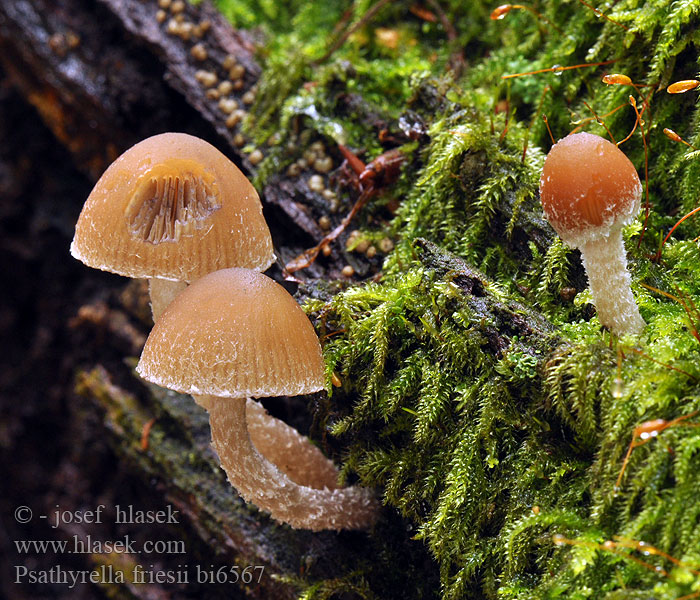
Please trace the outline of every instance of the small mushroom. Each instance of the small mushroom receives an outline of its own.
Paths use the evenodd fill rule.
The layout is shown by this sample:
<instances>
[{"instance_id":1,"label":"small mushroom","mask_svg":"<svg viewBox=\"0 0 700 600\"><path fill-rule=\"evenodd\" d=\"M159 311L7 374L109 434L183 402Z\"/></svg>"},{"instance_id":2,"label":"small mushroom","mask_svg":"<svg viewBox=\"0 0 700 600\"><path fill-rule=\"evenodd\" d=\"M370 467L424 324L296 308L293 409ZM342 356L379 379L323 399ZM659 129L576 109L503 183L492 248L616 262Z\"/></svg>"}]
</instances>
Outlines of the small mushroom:
<instances>
[{"instance_id":1,"label":"small mushroom","mask_svg":"<svg viewBox=\"0 0 700 600\"><path fill-rule=\"evenodd\" d=\"M587 133L578 133L567 136L553 146L546 158L540 181L540 195L545 216L564 242L580 249L600 323L618 335L639 333L645 325L631 291L630 280L621 229L635 218L640 208L642 186L636 170L624 153L615 145L599 136Z\"/></svg>"},{"instance_id":2,"label":"small mushroom","mask_svg":"<svg viewBox=\"0 0 700 600\"><path fill-rule=\"evenodd\" d=\"M71 248L72 255L89 266L136 278L149 278L154 321L162 310L187 283L212 271L232 266L264 270L274 261L270 233L262 215L262 207L255 188L232 162L212 145L196 137L181 133L163 133L149 138L137 144L120 156L107 170L94 187L80 214Z\"/></svg>"},{"instance_id":3,"label":"small mushroom","mask_svg":"<svg viewBox=\"0 0 700 600\"><path fill-rule=\"evenodd\" d=\"M370 490L356 486L339 489L335 467L304 436L291 434L289 427L250 408L246 411L246 398L253 397L307 394L323 389L324 368L319 341L309 320L295 301L281 286L261 273L245 269L232 268L211 273L193 283L169 305L156 323L145 345L137 370L144 379L170 389L195 395L195 399L209 411L213 444L231 483L246 500L269 512L273 517L294 527L314 530L366 528L376 519L377 504ZM258 427L253 444L246 422L246 412ZM265 436L259 429L264 425L268 430Z\"/></svg>"}]
</instances>

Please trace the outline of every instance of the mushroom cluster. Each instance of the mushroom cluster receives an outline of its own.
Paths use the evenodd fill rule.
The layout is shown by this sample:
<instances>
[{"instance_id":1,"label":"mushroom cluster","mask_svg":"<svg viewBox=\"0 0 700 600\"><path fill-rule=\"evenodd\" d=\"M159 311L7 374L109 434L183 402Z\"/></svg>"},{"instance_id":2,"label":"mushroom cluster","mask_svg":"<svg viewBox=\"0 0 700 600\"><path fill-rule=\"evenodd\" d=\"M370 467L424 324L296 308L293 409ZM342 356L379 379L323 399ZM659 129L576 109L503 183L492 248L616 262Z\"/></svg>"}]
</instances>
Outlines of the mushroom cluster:
<instances>
[{"instance_id":1,"label":"mushroom cluster","mask_svg":"<svg viewBox=\"0 0 700 600\"><path fill-rule=\"evenodd\" d=\"M585 133L576 133L563 138L552 147L546 158L540 181L540 196L545 216L564 242L580 249L600 323L618 335L639 333L645 325L631 291L630 280L621 229L635 218L640 208L642 186L636 170L624 153L614 144L596 135Z\"/></svg>"},{"instance_id":2,"label":"mushroom cluster","mask_svg":"<svg viewBox=\"0 0 700 600\"><path fill-rule=\"evenodd\" d=\"M261 273L274 260L271 238L257 193L245 176L217 149L196 137L178 133L166 133L146 139L127 151L109 167L90 194L77 223L71 254L90 266L132 277L149 278L154 324L136 371L147 380L190 395L209 412L213 443L231 483L244 498L292 527L316 530L370 527L376 517L377 504L370 490L358 487L339 488L337 467L309 440L247 397L308 394L323 389L324 371L320 345L311 323L293 298L278 284Z\"/></svg>"}]
</instances>

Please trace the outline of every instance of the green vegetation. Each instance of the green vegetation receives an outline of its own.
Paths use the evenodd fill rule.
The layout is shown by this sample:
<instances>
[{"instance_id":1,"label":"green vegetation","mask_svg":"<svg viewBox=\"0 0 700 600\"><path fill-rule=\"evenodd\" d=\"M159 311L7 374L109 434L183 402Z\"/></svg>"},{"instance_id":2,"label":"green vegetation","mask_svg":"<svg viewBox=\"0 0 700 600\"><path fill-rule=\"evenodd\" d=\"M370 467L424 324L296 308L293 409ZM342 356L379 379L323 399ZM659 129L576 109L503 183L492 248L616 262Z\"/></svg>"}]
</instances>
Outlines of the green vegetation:
<instances>
[{"instance_id":1,"label":"green vegetation","mask_svg":"<svg viewBox=\"0 0 700 600\"><path fill-rule=\"evenodd\" d=\"M346 474L382 491L385 504L411 524L440 567L440 598L700 598L700 436L700 414L670 427L649 428L658 433L633 449L619 489L615 485L636 426L654 419L672 420L700 410L700 280L699 217L690 217L674 233L658 261L652 259L667 231L700 199L700 156L661 133L668 126L696 146L700 141L697 91L675 96L664 92L668 83L697 76L700 35L699 2L622 0L598 6L609 20L577 1L546 0L534 7L542 16L517 8L498 21L488 19L495 3L445 1L438 3L457 36L450 41L434 3L389 2L324 60L338 22L343 29L361 21L373 2L248 2L219 0L220 8L240 26L261 26L272 40L261 57L266 67L255 114L263 140L277 130L281 149L296 119L328 141L368 150L365 159L378 155L383 149L366 116L375 112L393 126L402 114L423 120L428 134L404 146L408 159L402 178L387 192L401 202L386 229L366 221L367 235L390 235L397 245L385 261L382 281L355 285L326 300L308 302L323 333L334 333L324 345L329 371L341 379L322 418L336 438ZM542 218L536 191L544 155L551 142L540 114L545 114L556 138L577 127L606 136L592 113L601 116L613 137L620 142L636 125L630 94L644 117L622 148L644 176L647 155L650 211L625 231L634 292L648 326L638 339L615 339L599 328L577 254L559 242ZM377 567L342 581L308 584L304 598L330 598L341 591L367 598L379 596ZM501 79L506 74L605 61L612 64ZM638 87L601 83L605 72L627 74ZM340 99L350 94L362 98L352 112ZM454 72L459 50L464 49L464 63ZM272 159L285 163L282 149Z\"/></svg>"}]
</instances>

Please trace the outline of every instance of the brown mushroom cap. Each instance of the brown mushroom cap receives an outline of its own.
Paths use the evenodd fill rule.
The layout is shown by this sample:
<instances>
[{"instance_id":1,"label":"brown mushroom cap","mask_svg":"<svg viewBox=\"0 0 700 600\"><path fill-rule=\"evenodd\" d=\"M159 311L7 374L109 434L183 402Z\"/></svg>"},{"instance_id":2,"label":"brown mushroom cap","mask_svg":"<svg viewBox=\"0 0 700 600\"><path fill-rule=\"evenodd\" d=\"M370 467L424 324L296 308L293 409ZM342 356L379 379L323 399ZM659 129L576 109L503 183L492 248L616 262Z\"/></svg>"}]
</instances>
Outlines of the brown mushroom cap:
<instances>
[{"instance_id":1,"label":"brown mushroom cap","mask_svg":"<svg viewBox=\"0 0 700 600\"><path fill-rule=\"evenodd\" d=\"M260 270L266 269L274 259L270 234L262 215L261 203L254 187L233 163L212 145L196 137L181 133L163 133L142 141L121 155L100 178L87 200L80 215L71 249L73 256L89 266L136 278L153 277L191 282L209 272L235 265Z\"/></svg>"},{"instance_id":2,"label":"brown mushroom cap","mask_svg":"<svg viewBox=\"0 0 700 600\"><path fill-rule=\"evenodd\" d=\"M267 276L248 269L232 268L211 273L195 281L172 302L159 318L149 336L137 367L138 373L148 381L184 393L235 398L306 394L323 388L324 368L319 341L308 317L285 289Z\"/></svg>"},{"instance_id":3,"label":"brown mushroom cap","mask_svg":"<svg viewBox=\"0 0 700 600\"><path fill-rule=\"evenodd\" d=\"M613 227L621 227L630 222L639 211L642 189L637 171L623 152L614 144L596 135L585 133L576 133L563 138L552 147L545 161L540 181L540 196L545 216L563 240L577 246L594 237L606 236Z\"/></svg>"}]
</instances>

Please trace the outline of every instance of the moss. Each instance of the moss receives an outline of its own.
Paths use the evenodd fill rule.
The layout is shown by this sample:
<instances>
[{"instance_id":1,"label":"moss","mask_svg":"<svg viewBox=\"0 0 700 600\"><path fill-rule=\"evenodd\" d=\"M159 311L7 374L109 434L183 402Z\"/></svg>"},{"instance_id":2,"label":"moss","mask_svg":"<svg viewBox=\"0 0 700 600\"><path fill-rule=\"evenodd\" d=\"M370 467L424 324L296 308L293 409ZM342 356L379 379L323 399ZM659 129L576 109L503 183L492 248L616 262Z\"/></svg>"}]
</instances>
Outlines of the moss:
<instances>
[{"instance_id":1,"label":"moss","mask_svg":"<svg viewBox=\"0 0 700 600\"><path fill-rule=\"evenodd\" d=\"M254 21L277 35L264 56L267 67L255 116L265 136L279 130L281 147L299 123L329 140L366 148L370 157L383 151L370 115L380 115L396 132L399 117L415 113L428 131L409 147L404 174L390 191L402 201L391 223L366 225L368 238L388 234L398 243L384 263L382 282L360 284L308 305L328 339L324 347L329 369L344 382L318 414L330 428L345 475L381 489L385 504L402 515L431 553L440 570L441 598L679 598L700 592L700 462L700 430L695 417L666 428L633 450L619 489L615 485L636 426L653 419L673 420L700 410L699 269L700 218L685 220L666 244L660 260L650 260L673 223L697 205L700 189L699 156L661 133L667 126L697 146L700 136L696 92L676 97L662 91L669 82L693 77L698 70L699 6L696 2L626 0L599 6L609 20L578 2L548 0L535 6L544 18L515 8L501 21L488 20L492 4L451 0L440 3L457 36L450 42L440 24L417 17L407 4L390 3L320 65L346 5L277 3L279 14L289 10L289 26L256 7ZM648 166L649 211L625 232L635 294L648 327L639 339L612 339L597 323L577 252L564 247L541 217L537 191L543 157L550 143L541 112L558 138L577 127L605 135L594 114L602 117L612 137L621 141L636 125L629 95L645 115L623 147L642 175ZM337 590L371 598L382 587L376 568L303 591L307 598L331 597ZM605 65L502 79L505 74L604 61ZM405 47L395 53L374 34L379 26L394 30ZM457 48L465 48L468 66L453 78L445 71ZM639 87L604 85L600 77L605 72L626 73ZM371 2L357 2L344 24L360 23ZM338 99L359 96L352 109ZM625 540L644 541L649 551ZM222 0L221 6L243 6Z\"/></svg>"}]
</instances>

